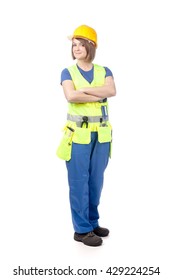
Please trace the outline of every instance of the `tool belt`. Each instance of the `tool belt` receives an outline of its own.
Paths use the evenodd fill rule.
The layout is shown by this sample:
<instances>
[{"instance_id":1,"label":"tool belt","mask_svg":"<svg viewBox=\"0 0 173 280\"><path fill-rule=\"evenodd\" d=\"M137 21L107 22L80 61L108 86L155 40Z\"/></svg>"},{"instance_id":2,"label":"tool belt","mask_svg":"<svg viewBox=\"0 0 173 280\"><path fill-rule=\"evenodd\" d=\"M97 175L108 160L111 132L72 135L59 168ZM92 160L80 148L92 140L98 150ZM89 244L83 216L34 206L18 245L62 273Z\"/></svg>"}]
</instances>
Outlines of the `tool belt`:
<instances>
[{"instance_id":1,"label":"tool belt","mask_svg":"<svg viewBox=\"0 0 173 280\"><path fill-rule=\"evenodd\" d=\"M100 116L83 116L75 115L67 114L67 120L70 121L75 122L77 127L83 127L81 126L85 123L100 123L102 119L102 115ZM109 120L108 116L107 116L104 118L104 122Z\"/></svg>"},{"instance_id":2,"label":"tool belt","mask_svg":"<svg viewBox=\"0 0 173 280\"><path fill-rule=\"evenodd\" d=\"M87 126L87 119L83 119L83 121L79 123L81 124L80 127L77 126L73 128L67 125L65 126L64 130L64 134L58 147L56 153L58 157L64 160L68 161L71 159L72 145L73 143L85 145L83 144L89 144L91 141L91 135L92 131ZM112 128L110 124L106 125L98 125L97 131L98 135L98 142L103 143L110 142L111 144L112 140ZM86 124L85 125L85 126L82 125ZM110 155L111 157L111 152Z\"/></svg>"}]
</instances>

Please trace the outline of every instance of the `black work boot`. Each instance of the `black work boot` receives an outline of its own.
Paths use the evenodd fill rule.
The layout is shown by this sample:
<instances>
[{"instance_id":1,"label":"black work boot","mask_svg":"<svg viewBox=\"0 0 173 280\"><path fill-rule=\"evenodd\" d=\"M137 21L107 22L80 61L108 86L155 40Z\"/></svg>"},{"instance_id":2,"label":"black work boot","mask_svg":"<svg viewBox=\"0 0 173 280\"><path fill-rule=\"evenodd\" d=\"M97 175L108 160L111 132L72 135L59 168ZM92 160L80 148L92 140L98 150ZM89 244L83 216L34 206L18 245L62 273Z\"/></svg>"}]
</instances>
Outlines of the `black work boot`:
<instances>
[{"instance_id":1,"label":"black work boot","mask_svg":"<svg viewBox=\"0 0 173 280\"><path fill-rule=\"evenodd\" d=\"M79 234L75 232L74 235L74 240L76 241L83 242L85 245L90 246L100 246L102 243L102 239L98 236L92 231L92 232L87 233L83 234Z\"/></svg>"},{"instance_id":2,"label":"black work boot","mask_svg":"<svg viewBox=\"0 0 173 280\"><path fill-rule=\"evenodd\" d=\"M109 235L109 230L106 228L104 228L99 226L97 227L92 231L98 236L101 237L105 237Z\"/></svg>"}]
</instances>

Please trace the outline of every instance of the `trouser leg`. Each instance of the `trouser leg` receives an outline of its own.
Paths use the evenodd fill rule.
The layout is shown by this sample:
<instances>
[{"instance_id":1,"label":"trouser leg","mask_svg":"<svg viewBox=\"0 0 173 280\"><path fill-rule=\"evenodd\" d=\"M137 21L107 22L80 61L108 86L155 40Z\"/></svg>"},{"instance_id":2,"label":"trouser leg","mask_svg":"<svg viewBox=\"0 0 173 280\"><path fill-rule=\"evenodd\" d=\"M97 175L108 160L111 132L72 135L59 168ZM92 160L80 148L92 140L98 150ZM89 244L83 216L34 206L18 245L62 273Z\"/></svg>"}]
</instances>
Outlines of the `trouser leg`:
<instances>
[{"instance_id":1,"label":"trouser leg","mask_svg":"<svg viewBox=\"0 0 173 280\"><path fill-rule=\"evenodd\" d=\"M82 233L89 232L93 230L93 228L89 221L89 188L88 184L89 178L89 172L90 156L91 144L86 145L84 144L77 144L73 143L72 150L72 156L70 161L66 162L68 172L69 192L70 203L71 209L72 219L74 230L78 233Z\"/></svg>"},{"instance_id":2,"label":"trouser leg","mask_svg":"<svg viewBox=\"0 0 173 280\"><path fill-rule=\"evenodd\" d=\"M102 192L104 177L104 172L107 166L109 158L110 147L110 143L99 143L96 137L95 142L95 143L92 154L90 164L89 175L90 173L89 182L89 220L91 225L95 228L98 226L98 221L99 217L98 206L100 202L101 190Z\"/></svg>"}]
</instances>

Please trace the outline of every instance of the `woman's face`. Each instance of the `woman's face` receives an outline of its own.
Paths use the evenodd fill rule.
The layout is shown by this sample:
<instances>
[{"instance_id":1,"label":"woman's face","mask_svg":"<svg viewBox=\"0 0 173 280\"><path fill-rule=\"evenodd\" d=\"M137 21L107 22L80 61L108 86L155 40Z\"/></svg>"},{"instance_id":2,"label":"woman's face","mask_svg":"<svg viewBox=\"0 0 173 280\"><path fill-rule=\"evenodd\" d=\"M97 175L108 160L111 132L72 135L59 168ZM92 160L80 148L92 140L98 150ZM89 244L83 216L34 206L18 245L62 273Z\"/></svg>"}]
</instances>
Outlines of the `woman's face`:
<instances>
[{"instance_id":1,"label":"woman's face","mask_svg":"<svg viewBox=\"0 0 173 280\"><path fill-rule=\"evenodd\" d=\"M87 52L85 47L83 43L82 43L77 39L73 39L72 42L72 46L73 54L77 60L85 60L87 56Z\"/></svg>"}]
</instances>

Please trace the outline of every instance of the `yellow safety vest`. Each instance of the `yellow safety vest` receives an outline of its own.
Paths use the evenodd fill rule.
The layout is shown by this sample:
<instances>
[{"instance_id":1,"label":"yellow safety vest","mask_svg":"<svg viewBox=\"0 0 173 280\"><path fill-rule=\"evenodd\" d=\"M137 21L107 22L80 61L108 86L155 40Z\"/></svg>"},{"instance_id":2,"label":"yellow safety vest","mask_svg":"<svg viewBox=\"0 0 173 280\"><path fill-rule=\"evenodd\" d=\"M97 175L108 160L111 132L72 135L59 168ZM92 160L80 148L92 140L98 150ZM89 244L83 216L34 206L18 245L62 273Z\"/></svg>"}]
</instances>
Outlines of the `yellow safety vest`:
<instances>
[{"instance_id":1,"label":"yellow safety vest","mask_svg":"<svg viewBox=\"0 0 173 280\"><path fill-rule=\"evenodd\" d=\"M98 132L98 140L100 143L111 142L112 140L112 129L108 117L108 101L104 102L98 102L76 103L68 103L68 107L67 122L64 129L64 134L60 144L56 152L58 157L67 161L71 159L71 152L72 142L79 144L89 144L91 140L91 132ZM74 84L75 89L77 90L84 87L93 87L100 86L104 85L105 81L105 76L106 72L104 67L94 64L94 76L93 80L91 84L82 76L76 64L68 68Z\"/></svg>"},{"instance_id":2,"label":"yellow safety vest","mask_svg":"<svg viewBox=\"0 0 173 280\"><path fill-rule=\"evenodd\" d=\"M84 115L88 117L88 128L92 131L98 131L98 127L100 127L100 121L102 118L102 121L106 121L106 124L109 125L108 118L108 104L107 100L106 102L99 102L77 103L69 103L68 106L68 113L67 117L68 121L71 121L67 124L73 127L77 125L79 127L83 120ZM93 87L100 86L104 85L105 81L105 76L106 72L104 67L94 64L94 77L92 83L90 83L83 77L78 68L76 64L68 68L69 71L73 81L75 89L77 90L84 87ZM106 110L107 117L103 120L103 116L102 113L103 105Z\"/></svg>"}]
</instances>

